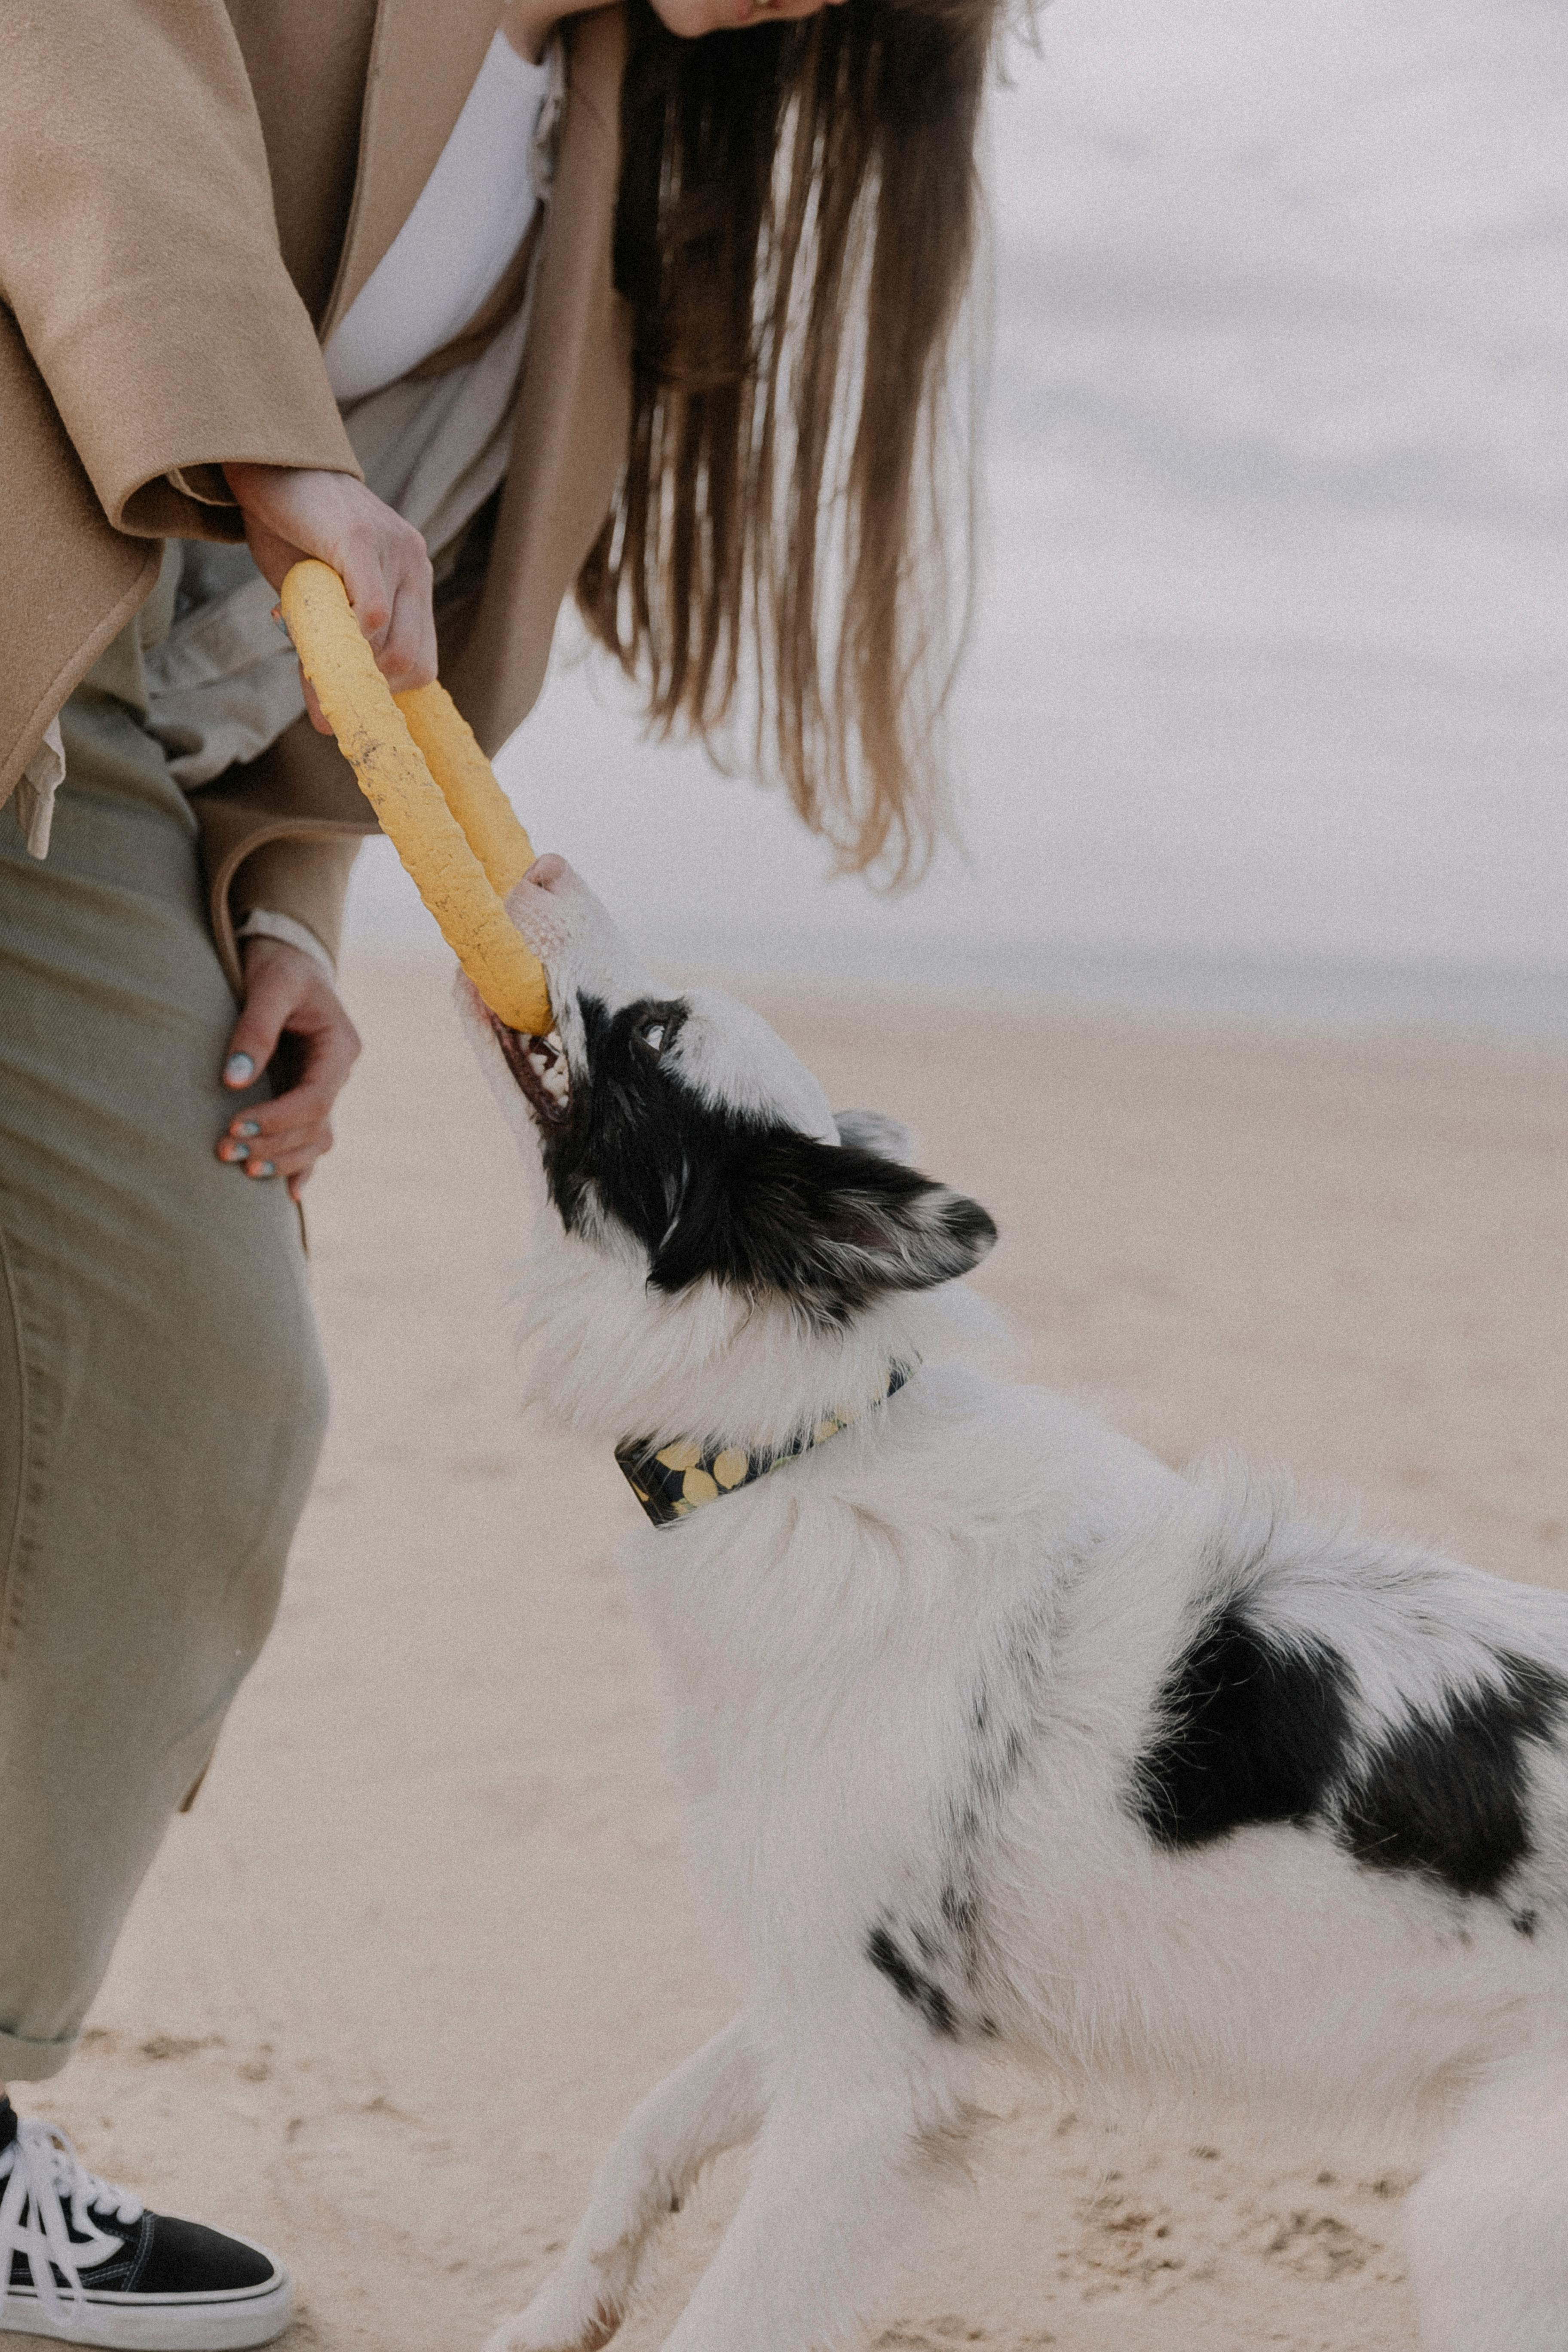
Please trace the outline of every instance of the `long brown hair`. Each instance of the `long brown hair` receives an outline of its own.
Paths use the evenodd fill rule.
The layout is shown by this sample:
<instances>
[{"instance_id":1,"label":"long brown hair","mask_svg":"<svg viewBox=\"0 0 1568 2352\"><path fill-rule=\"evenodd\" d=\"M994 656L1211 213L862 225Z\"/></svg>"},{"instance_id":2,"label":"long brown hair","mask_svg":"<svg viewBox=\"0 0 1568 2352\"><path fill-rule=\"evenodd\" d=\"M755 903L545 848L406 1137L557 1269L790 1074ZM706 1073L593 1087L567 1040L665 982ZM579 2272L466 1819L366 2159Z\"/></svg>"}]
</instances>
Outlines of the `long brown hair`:
<instances>
[{"instance_id":1,"label":"long brown hair","mask_svg":"<svg viewBox=\"0 0 1568 2352\"><path fill-rule=\"evenodd\" d=\"M632 0L615 269L633 311L634 403L627 460L609 522L580 576L577 599L593 631L647 687L655 726L692 729L719 758L748 698L758 769L781 778L799 815L835 845L845 866L907 877L929 854L942 797L931 732L949 685L967 611L969 465L950 463L950 353L973 264L978 205L974 148L997 0L846 0L812 18L681 41L666 31L647 0Z\"/></svg>"}]
</instances>

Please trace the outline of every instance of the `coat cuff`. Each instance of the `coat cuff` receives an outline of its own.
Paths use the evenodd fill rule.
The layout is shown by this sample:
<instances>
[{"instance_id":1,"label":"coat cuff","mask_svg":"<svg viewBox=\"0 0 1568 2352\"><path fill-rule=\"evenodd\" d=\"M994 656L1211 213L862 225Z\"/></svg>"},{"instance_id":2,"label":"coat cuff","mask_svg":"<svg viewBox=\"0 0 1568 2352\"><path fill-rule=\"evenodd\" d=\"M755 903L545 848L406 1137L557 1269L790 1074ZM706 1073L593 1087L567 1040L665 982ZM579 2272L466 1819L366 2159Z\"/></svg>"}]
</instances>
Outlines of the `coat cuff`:
<instances>
[{"instance_id":1,"label":"coat cuff","mask_svg":"<svg viewBox=\"0 0 1568 2352\"><path fill-rule=\"evenodd\" d=\"M321 940L304 922L284 913L263 907L254 907L243 914L235 906L236 939L241 943L257 937L267 937L291 946L308 956L322 971L329 980L336 980L335 960Z\"/></svg>"},{"instance_id":2,"label":"coat cuff","mask_svg":"<svg viewBox=\"0 0 1568 2352\"><path fill-rule=\"evenodd\" d=\"M350 767L330 738L320 736L302 717L261 758L190 795L199 831L213 933L226 976L238 995L244 976L235 925L251 909L264 908L304 924L336 961L348 877L361 840L380 829Z\"/></svg>"},{"instance_id":3,"label":"coat cuff","mask_svg":"<svg viewBox=\"0 0 1568 2352\"><path fill-rule=\"evenodd\" d=\"M238 935L251 911L262 911L262 921L279 917L308 933L319 945L329 969L334 971L341 945L343 908L350 872L359 847L359 836L314 833L272 835L239 861L226 891L226 916L235 930L237 961L240 958Z\"/></svg>"}]
</instances>

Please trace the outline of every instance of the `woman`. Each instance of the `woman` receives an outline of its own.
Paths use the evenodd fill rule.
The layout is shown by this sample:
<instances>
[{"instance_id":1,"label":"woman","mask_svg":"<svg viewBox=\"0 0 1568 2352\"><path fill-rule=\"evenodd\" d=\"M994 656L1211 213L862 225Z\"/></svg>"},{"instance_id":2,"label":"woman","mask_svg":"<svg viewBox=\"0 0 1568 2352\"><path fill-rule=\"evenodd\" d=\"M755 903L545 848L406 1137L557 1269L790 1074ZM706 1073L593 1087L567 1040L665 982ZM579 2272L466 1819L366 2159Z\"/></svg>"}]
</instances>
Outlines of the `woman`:
<instances>
[{"instance_id":1,"label":"woman","mask_svg":"<svg viewBox=\"0 0 1568 2352\"><path fill-rule=\"evenodd\" d=\"M971 262L975 127L996 0L666 0L576 16L559 0L515 0L498 38L494 0L5 0L0 203L0 571L7 621L0 725L0 2079L42 2080L65 2063L169 1814L195 1791L232 1695L266 1636L326 1407L294 1213L357 1044L331 982L347 865L372 820L268 618L273 589L302 553L333 563L394 688L442 675L491 750L536 698L563 595L648 690L655 719L718 737L752 688L758 753L849 863L918 864L932 819L926 731L944 682L943 556L936 497L943 362ZM148 2214L0 2104L0 2326L68 2328L85 2344L248 2345L286 2324L290 2289L280 2265L243 2241Z\"/></svg>"}]
</instances>

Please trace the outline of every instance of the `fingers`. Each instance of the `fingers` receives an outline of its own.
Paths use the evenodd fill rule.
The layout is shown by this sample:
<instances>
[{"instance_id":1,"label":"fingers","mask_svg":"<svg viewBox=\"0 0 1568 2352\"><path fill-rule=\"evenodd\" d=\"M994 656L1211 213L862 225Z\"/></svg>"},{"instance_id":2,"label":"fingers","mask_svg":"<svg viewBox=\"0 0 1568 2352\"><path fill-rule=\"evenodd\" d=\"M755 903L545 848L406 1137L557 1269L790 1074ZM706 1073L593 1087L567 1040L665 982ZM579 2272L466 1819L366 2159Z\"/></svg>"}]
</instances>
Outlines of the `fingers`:
<instances>
[{"instance_id":1,"label":"fingers","mask_svg":"<svg viewBox=\"0 0 1568 2352\"><path fill-rule=\"evenodd\" d=\"M265 577L277 588L292 563L309 555L329 563L343 579L357 619L393 691L402 692L431 682L437 673L432 569L422 534L350 474L232 463L224 471L242 511L250 551Z\"/></svg>"},{"instance_id":2,"label":"fingers","mask_svg":"<svg viewBox=\"0 0 1568 2352\"><path fill-rule=\"evenodd\" d=\"M377 665L395 693L431 683L437 675L432 569L423 536L386 509L384 522L373 518L343 541L338 563L356 619L376 655Z\"/></svg>"},{"instance_id":3,"label":"fingers","mask_svg":"<svg viewBox=\"0 0 1568 2352\"><path fill-rule=\"evenodd\" d=\"M307 1079L268 1102L247 1107L231 1120L220 1143L218 1156L230 1164L246 1165L248 1173L259 1173L258 1164L269 1160L279 1164L310 1147L314 1138L316 1150L330 1149L330 1115L339 1087Z\"/></svg>"},{"instance_id":4,"label":"fingers","mask_svg":"<svg viewBox=\"0 0 1568 2352\"><path fill-rule=\"evenodd\" d=\"M231 1035L222 1075L224 1085L238 1092L250 1087L269 1065L277 1047L288 1010L286 995L275 987L268 991L251 983L239 1018ZM246 972L250 980L252 966L247 953Z\"/></svg>"},{"instance_id":5,"label":"fingers","mask_svg":"<svg viewBox=\"0 0 1568 2352\"><path fill-rule=\"evenodd\" d=\"M286 1041L298 1071L297 1081L269 1101L247 1105L236 1112L216 1147L218 1159L252 1181L284 1180L295 1199L321 1155L333 1145L330 1112L361 1048L356 1030L325 976L310 959L285 942L261 938L246 942L246 1002L231 1038L222 1079L236 1091L249 1088Z\"/></svg>"},{"instance_id":6,"label":"fingers","mask_svg":"<svg viewBox=\"0 0 1568 2352\"><path fill-rule=\"evenodd\" d=\"M331 1121L323 1118L312 1125L303 1126L280 1135L269 1135L247 1140L226 1136L219 1143L217 1157L253 1181L285 1181L292 1197L296 1197L321 1158L332 1148L334 1139Z\"/></svg>"}]
</instances>

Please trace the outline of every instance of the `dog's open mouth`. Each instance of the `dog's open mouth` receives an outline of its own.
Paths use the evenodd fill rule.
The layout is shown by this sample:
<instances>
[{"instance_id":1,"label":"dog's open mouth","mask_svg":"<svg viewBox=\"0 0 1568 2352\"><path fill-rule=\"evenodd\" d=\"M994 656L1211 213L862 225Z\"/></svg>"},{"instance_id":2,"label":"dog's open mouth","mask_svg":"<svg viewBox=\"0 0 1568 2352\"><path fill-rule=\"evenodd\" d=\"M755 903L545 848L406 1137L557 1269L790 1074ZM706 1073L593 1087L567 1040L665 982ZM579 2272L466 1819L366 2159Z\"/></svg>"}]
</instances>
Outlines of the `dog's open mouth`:
<instances>
[{"instance_id":1,"label":"dog's open mouth","mask_svg":"<svg viewBox=\"0 0 1568 2352\"><path fill-rule=\"evenodd\" d=\"M570 1111L570 1078L565 1054L557 1032L545 1036L528 1035L506 1025L493 1013L488 1015L507 1065L534 1114L548 1126L558 1126L565 1120Z\"/></svg>"}]
</instances>

